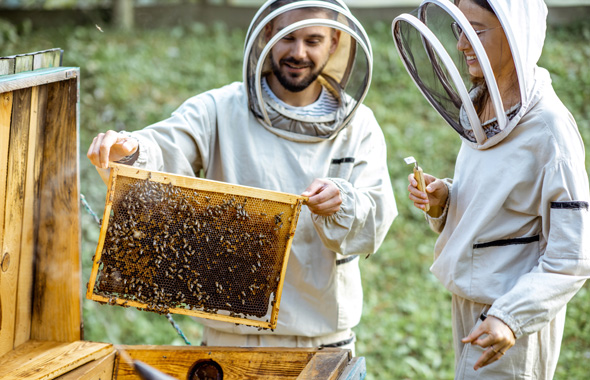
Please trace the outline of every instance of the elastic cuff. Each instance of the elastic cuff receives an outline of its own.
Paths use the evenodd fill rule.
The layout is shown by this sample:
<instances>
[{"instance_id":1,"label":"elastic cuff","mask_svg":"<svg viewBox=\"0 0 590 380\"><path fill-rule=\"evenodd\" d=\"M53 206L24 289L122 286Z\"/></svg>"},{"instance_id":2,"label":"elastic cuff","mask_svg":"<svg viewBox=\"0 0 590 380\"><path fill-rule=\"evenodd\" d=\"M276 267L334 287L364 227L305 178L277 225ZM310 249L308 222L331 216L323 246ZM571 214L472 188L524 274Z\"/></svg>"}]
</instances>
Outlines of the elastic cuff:
<instances>
[{"instance_id":1,"label":"elastic cuff","mask_svg":"<svg viewBox=\"0 0 590 380\"><path fill-rule=\"evenodd\" d=\"M509 315L501 312L492 308L486 313L488 317L492 316L498 319L508 326L511 330L515 338L518 339L522 334L521 329L517 328L518 324L517 324L516 320Z\"/></svg>"},{"instance_id":2,"label":"elastic cuff","mask_svg":"<svg viewBox=\"0 0 590 380\"><path fill-rule=\"evenodd\" d=\"M138 143L138 147L135 152L129 155L124 157L116 162L120 164L131 165L136 161L139 155L139 150L140 152L139 145Z\"/></svg>"}]
</instances>

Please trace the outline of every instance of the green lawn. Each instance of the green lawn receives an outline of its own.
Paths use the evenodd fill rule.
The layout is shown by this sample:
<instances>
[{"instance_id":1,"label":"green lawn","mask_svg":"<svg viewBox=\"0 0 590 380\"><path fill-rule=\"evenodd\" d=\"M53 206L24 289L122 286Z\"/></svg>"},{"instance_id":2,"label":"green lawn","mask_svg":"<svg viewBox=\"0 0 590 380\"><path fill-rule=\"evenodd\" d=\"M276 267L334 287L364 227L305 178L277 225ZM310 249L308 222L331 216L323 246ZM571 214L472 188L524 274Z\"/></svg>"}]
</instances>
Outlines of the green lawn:
<instances>
[{"instance_id":1,"label":"green lawn","mask_svg":"<svg viewBox=\"0 0 590 380\"><path fill-rule=\"evenodd\" d=\"M429 272L435 236L427 227L420 212L412 207L406 195L407 176L411 169L402 158L413 154L427 171L440 176L452 176L455 156L459 146L459 138L430 107L409 78L398 57L391 36L389 25L378 22L368 28L375 55L375 68L372 86L365 103L373 109L384 131L389 147L388 164L400 212L378 254L361 261L365 299L364 316L356 331L358 337L357 354L366 358L368 369L367 379L453 379L453 359L450 317L450 296ZM0 20L0 56L16 54L56 47L64 48L64 66L80 66L80 148L81 190L100 217L103 211L106 188L85 156L90 141L97 133L109 129L138 129L166 117L187 98L197 93L241 79L243 41L245 29L229 29L223 25L208 27L198 25L122 33L108 30L101 32L94 26L73 28L67 27L36 32L26 27L18 29ZM541 65L550 70L556 90L576 119L587 145L590 140L590 21L584 24L550 29ZM85 339L126 344L185 344L162 315L98 304L85 300L83 304ZM590 366L590 285L586 285L570 304L565 335L556 380L587 379ZM100 228L85 211L82 215L83 235L83 295ZM176 320L192 344L200 344L200 327L188 317L176 316ZM590 168L590 157L587 152L586 166Z\"/></svg>"}]
</instances>

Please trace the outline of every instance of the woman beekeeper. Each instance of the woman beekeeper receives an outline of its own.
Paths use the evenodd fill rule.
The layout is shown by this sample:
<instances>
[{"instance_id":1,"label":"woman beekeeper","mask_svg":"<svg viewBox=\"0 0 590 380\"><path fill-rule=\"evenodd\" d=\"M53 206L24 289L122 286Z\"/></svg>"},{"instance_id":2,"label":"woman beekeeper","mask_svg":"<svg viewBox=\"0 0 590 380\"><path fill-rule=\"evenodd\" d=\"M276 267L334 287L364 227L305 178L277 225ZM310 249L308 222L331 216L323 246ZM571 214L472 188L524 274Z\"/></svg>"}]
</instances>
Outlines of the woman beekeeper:
<instances>
[{"instance_id":1,"label":"woman beekeeper","mask_svg":"<svg viewBox=\"0 0 590 380\"><path fill-rule=\"evenodd\" d=\"M409 197L419 209L431 208L426 215L432 229L440 234L435 246L435 258L431 270L452 294L453 331L456 357L456 379L552 379L557 364L563 331L567 304L590 275L590 230L588 177L584 165L584 146L573 118L555 94L547 71L537 66L544 42L547 8L542 0L458 0L453 4L444 0L425 0L414 14L401 15L393 21L394 40L406 68L426 98L461 136L462 145L457 158L454 178L442 180L425 174L426 192L419 191L414 175L409 176Z\"/></svg>"}]
</instances>

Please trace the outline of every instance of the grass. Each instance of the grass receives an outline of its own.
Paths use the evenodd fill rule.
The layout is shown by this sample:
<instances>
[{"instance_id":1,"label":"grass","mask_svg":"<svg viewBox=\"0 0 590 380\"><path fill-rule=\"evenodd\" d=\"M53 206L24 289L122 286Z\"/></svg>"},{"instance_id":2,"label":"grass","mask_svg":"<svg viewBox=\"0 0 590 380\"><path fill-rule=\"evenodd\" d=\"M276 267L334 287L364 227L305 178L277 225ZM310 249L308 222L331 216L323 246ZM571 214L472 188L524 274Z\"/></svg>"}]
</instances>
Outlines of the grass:
<instances>
[{"instance_id":1,"label":"grass","mask_svg":"<svg viewBox=\"0 0 590 380\"><path fill-rule=\"evenodd\" d=\"M358 336L357 354L366 358L368 369L367 379L453 379L453 359L450 317L450 295L429 272L436 235L428 230L420 212L412 207L406 195L407 177L410 170L402 158L413 154L427 170L439 176L452 176L455 156L459 146L459 138L430 107L409 78L396 53L388 25L379 22L368 28L375 56L373 84L365 102L373 109L387 139L389 169L400 212L378 254L361 261L365 298L362 322L355 330ZM209 27L199 25L127 32L106 31L102 33L93 26L36 31L25 28L21 30L0 20L0 56L16 54L56 47L64 48L64 66L80 66L80 162L81 190L97 214L102 215L106 188L84 154L96 133L112 129L136 130L166 117L187 98L197 93L241 79L242 50L245 31L220 24ZM540 65L551 71L555 89L576 119L586 144L590 142L590 53L590 21L582 24L550 28ZM130 344L186 344L162 315L108 306L84 300L83 308L85 340ZM590 354L590 286L586 285L570 303L556 380L586 379ZM84 286L89 277L89 270L99 234L98 226L88 214L82 213L83 234L82 253ZM201 327L190 318L176 315L176 320L192 344L200 344ZM586 166L590 168L590 157L587 152Z\"/></svg>"}]
</instances>

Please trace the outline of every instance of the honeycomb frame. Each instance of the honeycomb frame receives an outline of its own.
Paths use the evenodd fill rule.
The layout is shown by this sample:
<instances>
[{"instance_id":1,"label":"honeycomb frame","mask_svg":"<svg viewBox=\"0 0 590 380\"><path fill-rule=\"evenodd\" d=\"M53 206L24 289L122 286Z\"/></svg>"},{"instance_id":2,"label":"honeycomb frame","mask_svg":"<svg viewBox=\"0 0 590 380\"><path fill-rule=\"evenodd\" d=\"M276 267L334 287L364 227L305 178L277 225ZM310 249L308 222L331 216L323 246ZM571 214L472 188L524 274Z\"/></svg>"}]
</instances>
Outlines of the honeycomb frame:
<instances>
[{"instance_id":1,"label":"honeycomb frame","mask_svg":"<svg viewBox=\"0 0 590 380\"><path fill-rule=\"evenodd\" d=\"M307 198L291 194L203 179L147 170L111 163L108 188L100 235L87 288L86 298L105 304L133 307L162 314L174 313L270 329L276 328L283 284L291 246L302 204Z\"/></svg>"}]
</instances>

